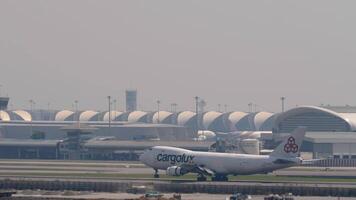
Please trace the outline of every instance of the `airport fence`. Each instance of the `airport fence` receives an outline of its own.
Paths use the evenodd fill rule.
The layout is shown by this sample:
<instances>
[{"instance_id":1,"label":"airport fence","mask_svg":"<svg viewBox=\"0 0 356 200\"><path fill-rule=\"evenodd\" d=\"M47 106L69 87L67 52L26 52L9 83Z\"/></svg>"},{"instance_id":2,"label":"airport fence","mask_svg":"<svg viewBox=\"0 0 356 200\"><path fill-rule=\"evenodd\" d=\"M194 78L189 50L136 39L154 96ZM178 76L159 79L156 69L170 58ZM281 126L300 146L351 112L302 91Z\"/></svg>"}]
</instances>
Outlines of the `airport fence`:
<instances>
[{"instance_id":1,"label":"airport fence","mask_svg":"<svg viewBox=\"0 0 356 200\"><path fill-rule=\"evenodd\" d=\"M229 194L238 193L260 195L292 193L299 196L317 196L356 197L356 186L352 184L344 185L325 183L326 184L321 183L317 184L313 183L292 182L270 183L236 182L232 183L226 182L187 182L175 181L171 182L161 181L156 182L144 181L139 181L119 180L115 181L95 180L59 180L41 179L31 180L30 178L26 179L0 179L0 190L37 190L60 191L70 190L75 191L113 192L126 192L135 185L144 186L160 192L169 193L200 193L223 194Z\"/></svg>"},{"instance_id":2,"label":"airport fence","mask_svg":"<svg viewBox=\"0 0 356 200\"><path fill-rule=\"evenodd\" d=\"M317 167L356 167L356 159L321 159L309 164L304 165L306 166Z\"/></svg>"}]
</instances>

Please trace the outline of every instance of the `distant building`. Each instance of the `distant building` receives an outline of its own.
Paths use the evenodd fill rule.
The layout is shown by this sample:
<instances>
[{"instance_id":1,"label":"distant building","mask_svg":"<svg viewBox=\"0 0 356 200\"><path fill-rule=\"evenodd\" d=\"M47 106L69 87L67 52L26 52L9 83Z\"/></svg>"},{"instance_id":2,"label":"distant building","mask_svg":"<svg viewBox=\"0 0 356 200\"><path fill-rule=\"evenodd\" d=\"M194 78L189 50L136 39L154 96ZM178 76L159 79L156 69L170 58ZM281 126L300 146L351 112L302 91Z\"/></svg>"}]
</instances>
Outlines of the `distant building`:
<instances>
[{"instance_id":1,"label":"distant building","mask_svg":"<svg viewBox=\"0 0 356 200\"><path fill-rule=\"evenodd\" d=\"M129 112L137 110L137 90L126 90L126 111Z\"/></svg>"}]
</instances>

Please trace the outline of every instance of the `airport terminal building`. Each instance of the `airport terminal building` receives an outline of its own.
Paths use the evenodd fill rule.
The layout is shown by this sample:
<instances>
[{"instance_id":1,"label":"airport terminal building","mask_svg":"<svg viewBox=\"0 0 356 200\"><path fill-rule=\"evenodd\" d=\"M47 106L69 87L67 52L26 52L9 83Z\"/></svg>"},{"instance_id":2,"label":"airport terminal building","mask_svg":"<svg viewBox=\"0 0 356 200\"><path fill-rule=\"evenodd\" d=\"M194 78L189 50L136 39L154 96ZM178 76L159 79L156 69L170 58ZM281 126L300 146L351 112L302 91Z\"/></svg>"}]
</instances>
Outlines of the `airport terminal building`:
<instances>
[{"instance_id":1,"label":"airport terminal building","mask_svg":"<svg viewBox=\"0 0 356 200\"><path fill-rule=\"evenodd\" d=\"M328 106L324 107L310 106L301 106L289 110L277 116L273 127L273 136L275 141L279 141L281 137L287 133L289 133L299 126L303 126L307 127L307 132L303 148L305 151L312 152L314 158L326 158L331 157L337 159L356 159L356 107L347 106L337 107Z\"/></svg>"},{"instance_id":2,"label":"airport terminal building","mask_svg":"<svg viewBox=\"0 0 356 200\"><path fill-rule=\"evenodd\" d=\"M248 113L244 112L230 112L224 113L212 111L197 114L191 111L171 112L167 111L151 112L135 110L136 111L122 112L118 111L104 112L89 110L75 112L70 110L49 111L45 110L0 110L1 123L0 130L1 135L0 148L3 150L0 157L7 158L82 159L125 160L138 159L138 155L146 148L156 145L168 145L203 151L209 151L212 141L193 141L197 136L197 130L210 130L216 132L250 131L259 130L271 130L275 114L267 112ZM63 129L74 124L80 125L81 129L77 127L79 132L84 126L93 128L90 134L81 135L75 138L69 137L68 132ZM69 148L76 148L76 152Z\"/></svg>"},{"instance_id":3,"label":"airport terminal building","mask_svg":"<svg viewBox=\"0 0 356 200\"><path fill-rule=\"evenodd\" d=\"M246 131L271 133L261 138L265 148L272 148L280 141L282 137L289 133L299 126L307 126L307 133L303 147L303 151L312 152L314 158L320 158L331 157L337 159L356 159L356 108L349 106L334 107L330 106L299 106L281 113L259 112L249 113L241 111L225 112L209 111L197 114L191 111L172 112L166 111L153 112L139 111L122 112L118 111L104 112L89 110L75 112L68 110L53 111L41 110L30 111L26 110L0 110L1 124L0 128L1 134L0 148L13 148L17 145L25 149L16 150L18 156L25 156L28 149L30 157L47 157L41 153L41 149L33 150L33 147L41 143L43 148L51 146L53 155L58 158L65 157L58 151L63 150L60 145L61 141L66 141L67 133L62 128L77 123L89 126L96 129L89 136L82 136L88 141L85 145L89 150L103 153L105 159L119 156L118 152L125 153L132 151L126 144L132 144L128 141L142 142L138 144L151 144L153 140L159 143L176 142L185 141L189 143L189 148L193 150L195 145L200 146L192 140L197 137L197 130L209 130L215 132L241 132ZM100 153L84 154L88 158L100 158ZM204 143L204 151L209 150L210 143ZM107 146L105 152L101 149ZM109 115L112 120L109 124ZM121 144L126 149L120 148ZM143 149L135 146L139 150ZM101 143L97 146L93 145Z\"/></svg>"},{"instance_id":4,"label":"airport terminal building","mask_svg":"<svg viewBox=\"0 0 356 200\"><path fill-rule=\"evenodd\" d=\"M169 140L191 140L196 137L197 130L208 130L216 132L255 131L271 131L276 114L265 112L248 113L244 112L230 112L224 113L213 111L209 111L198 115L194 112L190 111L174 112L165 111L153 112L140 111L122 112L118 111L102 112L91 110L80 111L76 112L68 110L53 111L43 110L4 110L0 111L1 125L0 130L2 138L23 139L30 139L35 132L43 133L46 139L63 139L65 135L60 129L64 126L74 123L80 123L92 126L97 129L92 136L99 136L97 137L110 136L120 140L148 140L152 139ZM109 124L109 115L111 119Z\"/></svg>"}]
</instances>

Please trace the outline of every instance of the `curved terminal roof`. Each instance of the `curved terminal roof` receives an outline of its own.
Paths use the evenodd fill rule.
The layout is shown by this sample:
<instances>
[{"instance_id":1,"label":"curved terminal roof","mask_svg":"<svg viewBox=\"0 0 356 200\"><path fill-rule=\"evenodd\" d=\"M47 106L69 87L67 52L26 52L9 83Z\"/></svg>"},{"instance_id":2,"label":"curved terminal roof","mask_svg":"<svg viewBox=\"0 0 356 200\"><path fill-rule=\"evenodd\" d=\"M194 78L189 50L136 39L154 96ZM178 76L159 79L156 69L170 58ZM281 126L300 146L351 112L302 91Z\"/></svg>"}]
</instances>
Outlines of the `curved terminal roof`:
<instances>
[{"instance_id":1,"label":"curved terminal roof","mask_svg":"<svg viewBox=\"0 0 356 200\"><path fill-rule=\"evenodd\" d=\"M74 116L74 112L73 111L65 110L61 110L63 111L59 111L55 116L55 121L64 121L68 120L68 118L72 116L73 114Z\"/></svg>"},{"instance_id":2,"label":"curved terminal roof","mask_svg":"<svg viewBox=\"0 0 356 200\"><path fill-rule=\"evenodd\" d=\"M204 128L208 130L215 131L225 131L226 126L225 128L224 124L226 124L223 121L223 113L214 111L208 111L210 112L206 112L203 116L202 123Z\"/></svg>"},{"instance_id":3,"label":"curved terminal roof","mask_svg":"<svg viewBox=\"0 0 356 200\"><path fill-rule=\"evenodd\" d=\"M350 125L352 131L356 131L356 113L339 113L339 115L347 121Z\"/></svg>"},{"instance_id":4,"label":"curved terminal roof","mask_svg":"<svg viewBox=\"0 0 356 200\"><path fill-rule=\"evenodd\" d=\"M239 131L253 131L255 130L254 119L254 115L255 117L256 113L248 113L248 114L242 117L235 125L236 129Z\"/></svg>"},{"instance_id":5,"label":"curved terminal roof","mask_svg":"<svg viewBox=\"0 0 356 200\"><path fill-rule=\"evenodd\" d=\"M177 125L184 126L188 126L192 127L192 126L196 127L196 117L197 117L195 112L189 111L184 111L180 113L179 113L177 117Z\"/></svg>"},{"instance_id":6,"label":"curved terminal roof","mask_svg":"<svg viewBox=\"0 0 356 200\"><path fill-rule=\"evenodd\" d=\"M22 119L22 120L27 121L32 121L32 117L30 113L24 110L14 110L16 111L11 111L14 113Z\"/></svg>"},{"instance_id":7,"label":"curved terminal roof","mask_svg":"<svg viewBox=\"0 0 356 200\"><path fill-rule=\"evenodd\" d=\"M272 114L274 113L266 112L258 112L254 117L254 122L255 130L258 131L266 121L267 120L274 115Z\"/></svg>"},{"instance_id":8,"label":"curved terminal roof","mask_svg":"<svg viewBox=\"0 0 356 200\"><path fill-rule=\"evenodd\" d=\"M110 111L110 116L112 121L118 121L118 119L121 118L119 117L125 113L118 111ZM109 112L106 112L103 117L103 121L109 121Z\"/></svg>"},{"instance_id":9,"label":"curved terminal roof","mask_svg":"<svg viewBox=\"0 0 356 200\"><path fill-rule=\"evenodd\" d=\"M300 107L294 108L283 113L279 114L275 121L274 126L274 131L281 133L288 133L292 131L299 126L306 126L308 131L316 131L320 132L325 131L341 132L356 131L356 113L338 113L328 109L320 107L314 106L302 106Z\"/></svg>"},{"instance_id":10,"label":"curved terminal roof","mask_svg":"<svg viewBox=\"0 0 356 200\"><path fill-rule=\"evenodd\" d=\"M152 123L166 123L170 124L172 123L172 119L173 113L166 111L161 111L157 112L155 112L152 118ZM159 113L159 120L158 118L158 114Z\"/></svg>"},{"instance_id":11,"label":"curved terminal roof","mask_svg":"<svg viewBox=\"0 0 356 200\"><path fill-rule=\"evenodd\" d=\"M10 121L11 119L9 114L5 111L0 111L0 121Z\"/></svg>"},{"instance_id":12,"label":"curved terminal roof","mask_svg":"<svg viewBox=\"0 0 356 200\"><path fill-rule=\"evenodd\" d=\"M229 127L229 131L237 131L236 125L241 119L247 115L249 114L244 112L234 111L236 112L231 112L228 117Z\"/></svg>"},{"instance_id":13,"label":"curved terminal roof","mask_svg":"<svg viewBox=\"0 0 356 200\"><path fill-rule=\"evenodd\" d=\"M85 111L81 113L79 117L79 121L91 121L95 120L94 118L100 113L95 111L89 110L87 111ZM96 120L98 120L97 118Z\"/></svg>"},{"instance_id":14,"label":"curved terminal roof","mask_svg":"<svg viewBox=\"0 0 356 200\"><path fill-rule=\"evenodd\" d=\"M280 113L274 113L274 114L265 120L259 128L259 131L272 131L274 123L279 114Z\"/></svg>"},{"instance_id":15,"label":"curved terminal roof","mask_svg":"<svg viewBox=\"0 0 356 200\"><path fill-rule=\"evenodd\" d=\"M261 130L268 131L272 130L272 123L274 119L273 116L275 115L272 113L263 111L261 112L251 113L237 112L233 112L229 115L228 119L231 125L230 131L259 131Z\"/></svg>"},{"instance_id":16,"label":"curved terminal roof","mask_svg":"<svg viewBox=\"0 0 356 200\"><path fill-rule=\"evenodd\" d=\"M147 117L148 113L143 111L135 111L131 112L128 116L128 122L134 123L137 122L147 122Z\"/></svg>"}]
</instances>

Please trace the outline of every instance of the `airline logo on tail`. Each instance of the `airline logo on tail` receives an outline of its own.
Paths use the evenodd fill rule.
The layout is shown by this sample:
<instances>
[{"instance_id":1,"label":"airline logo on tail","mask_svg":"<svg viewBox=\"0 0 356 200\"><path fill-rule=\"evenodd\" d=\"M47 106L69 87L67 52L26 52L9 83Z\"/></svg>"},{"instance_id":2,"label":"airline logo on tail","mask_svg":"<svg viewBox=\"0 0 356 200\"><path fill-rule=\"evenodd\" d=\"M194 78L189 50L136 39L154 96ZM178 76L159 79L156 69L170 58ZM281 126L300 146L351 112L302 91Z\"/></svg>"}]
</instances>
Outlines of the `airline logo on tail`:
<instances>
[{"instance_id":1,"label":"airline logo on tail","mask_svg":"<svg viewBox=\"0 0 356 200\"><path fill-rule=\"evenodd\" d=\"M296 143L295 140L296 139L292 136L288 138L287 142L284 146L284 150L286 153L290 153L290 152L294 153L298 152L299 147Z\"/></svg>"}]
</instances>

